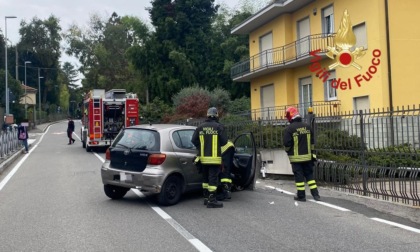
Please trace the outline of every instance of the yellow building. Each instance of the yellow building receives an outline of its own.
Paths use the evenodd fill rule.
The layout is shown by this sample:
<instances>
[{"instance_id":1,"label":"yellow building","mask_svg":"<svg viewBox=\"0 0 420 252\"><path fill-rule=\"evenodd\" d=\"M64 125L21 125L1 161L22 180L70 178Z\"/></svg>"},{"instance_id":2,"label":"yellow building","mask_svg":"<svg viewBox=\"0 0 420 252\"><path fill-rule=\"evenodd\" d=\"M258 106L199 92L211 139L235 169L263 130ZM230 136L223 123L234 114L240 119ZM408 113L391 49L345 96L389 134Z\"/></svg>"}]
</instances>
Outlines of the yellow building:
<instances>
[{"instance_id":1,"label":"yellow building","mask_svg":"<svg viewBox=\"0 0 420 252\"><path fill-rule=\"evenodd\" d=\"M296 104L302 109L312 106L317 114L353 111L363 109L378 109L401 106L411 106L420 104L420 85L416 82L420 56L420 31L415 24L419 18L420 0L276 0L231 30L232 34L248 34L250 57L234 65L231 70L232 79L236 82L249 82L251 90L251 108L255 111L260 111L259 117L273 116L272 111L279 111L276 117L282 117L284 110L280 111L282 106Z\"/></svg>"}]
</instances>

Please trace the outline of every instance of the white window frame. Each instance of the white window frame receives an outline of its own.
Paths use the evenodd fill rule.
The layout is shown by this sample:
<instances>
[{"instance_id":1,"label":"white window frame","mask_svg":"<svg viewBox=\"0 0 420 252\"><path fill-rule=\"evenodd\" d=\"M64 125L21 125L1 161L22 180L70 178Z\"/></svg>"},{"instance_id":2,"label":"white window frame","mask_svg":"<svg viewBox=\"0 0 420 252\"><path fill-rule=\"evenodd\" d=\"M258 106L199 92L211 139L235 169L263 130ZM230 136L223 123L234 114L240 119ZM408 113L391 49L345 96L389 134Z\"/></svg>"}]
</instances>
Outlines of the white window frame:
<instances>
[{"instance_id":1,"label":"white window frame","mask_svg":"<svg viewBox=\"0 0 420 252\"><path fill-rule=\"evenodd\" d=\"M306 77L304 78L300 78L299 81L299 111L300 111L302 116L303 116L307 113L307 109L311 106L312 106L313 98L313 86L312 78L310 77ZM305 88L307 91L307 96L305 97L304 93Z\"/></svg>"},{"instance_id":2,"label":"white window frame","mask_svg":"<svg viewBox=\"0 0 420 252\"><path fill-rule=\"evenodd\" d=\"M364 51L368 49L367 39L366 24L365 22L362 22L352 27L353 33L355 34L356 38L356 42L355 46L350 49L353 50L359 47L363 47Z\"/></svg>"},{"instance_id":3,"label":"white window frame","mask_svg":"<svg viewBox=\"0 0 420 252\"><path fill-rule=\"evenodd\" d=\"M323 33L327 34L331 34L335 32L334 23L334 18L333 5L330 5L330 6L323 8L322 11L323 18L322 21L323 29Z\"/></svg>"},{"instance_id":4,"label":"white window frame","mask_svg":"<svg viewBox=\"0 0 420 252\"><path fill-rule=\"evenodd\" d=\"M258 67L265 67L271 65L272 65L273 60L272 50L273 52L273 34L274 33L270 32L264 35L259 38L260 44L259 42L260 58L260 66ZM268 43L270 45L266 48L264 48L264 42Z\"/></svg>"},{"instance_id":5,"label":"white window frame","mask_svg":"<svg viewBox=\"0 0 420 252\"><path fill-rule=\"evenodd\" d=\"M335 76L335 70L329 72L330 74L328 79L325 83L326 99L328 101L333 101L338 99L337 92L337 88L333 88L331 85L333 81L336 77Z\"/></svg>"}]
</instances>

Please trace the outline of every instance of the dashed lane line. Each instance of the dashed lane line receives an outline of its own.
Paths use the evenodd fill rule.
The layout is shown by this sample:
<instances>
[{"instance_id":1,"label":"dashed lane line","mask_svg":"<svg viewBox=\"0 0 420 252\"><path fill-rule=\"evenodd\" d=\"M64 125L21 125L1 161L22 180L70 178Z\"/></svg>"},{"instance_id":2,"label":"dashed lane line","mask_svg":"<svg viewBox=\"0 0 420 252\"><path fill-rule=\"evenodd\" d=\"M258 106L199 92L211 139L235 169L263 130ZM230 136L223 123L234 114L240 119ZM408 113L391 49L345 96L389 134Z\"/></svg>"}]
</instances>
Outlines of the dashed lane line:
<instances>
[{"instance_id":1,"label":"dashed lane line","mask_svg":"<svg viewBox=\"0 0 420 252\"><path fill-rule=\"evenodd\" d=\"M180 234L195 247L198 251L203 252L211 252L213 251L209 248L203 243L198 239L196 238L183 227L169 215L159 207L153 205L149 202L148 201L149 206L162 218L168 223ZM131 189L135 194L141 198L145 198L145 195L142 193L137 189Z\"/></svg>"},{"instance_id":2,"label":"dashed lane line","mask_svg":"<svg viewBox=\"0 0 420 252\"><path fill-rule=\"evenodd\" d=\"M169 215L164 211L160 208L151 204L152 203L148 202L149 206L162 218L168 223L200 252L211 252L213 251L209 248L203 243L198 239L196 238L177 222ZM142 193L137 189L131 189L137 196L141 198L145 198L145 195ZM100 154L95 153L93 154L102 162L106 161L99 155Z\"/></svg>"}]
</instances>

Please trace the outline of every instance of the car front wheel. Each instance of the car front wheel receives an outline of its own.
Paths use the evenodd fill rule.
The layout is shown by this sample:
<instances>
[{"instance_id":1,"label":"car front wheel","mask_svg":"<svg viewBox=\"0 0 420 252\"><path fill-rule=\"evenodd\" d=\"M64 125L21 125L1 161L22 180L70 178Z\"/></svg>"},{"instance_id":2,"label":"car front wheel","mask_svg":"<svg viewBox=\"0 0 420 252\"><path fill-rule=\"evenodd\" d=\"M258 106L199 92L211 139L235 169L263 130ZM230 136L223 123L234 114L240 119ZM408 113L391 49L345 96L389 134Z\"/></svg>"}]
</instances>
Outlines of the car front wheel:
<instances>
[{"instance_id":1,"label":"car front wheel","mask_svg":"<svg viewBox=\"0 0 420 252\"><path fill-rule=\"evenodd\" d=\"M171 177L167 178L163 186L161 191L158 196L158 200L159 204L167 206L176 204L179 200L181 196L182 190L182 181L180 177L176 176L169 176Z\"/></svg>"},{"instance_id":2,"label":"car front wheel","mask_svg":"<svg viewBox=\"0 0 420 252\"><path fill-rule=\"evenodd\" d=\"M112 199L120 199L124 197L128 191L130 189L117 186L109 185L104 185L104 191L107 196Z\"/></svg>"}]
</instances>

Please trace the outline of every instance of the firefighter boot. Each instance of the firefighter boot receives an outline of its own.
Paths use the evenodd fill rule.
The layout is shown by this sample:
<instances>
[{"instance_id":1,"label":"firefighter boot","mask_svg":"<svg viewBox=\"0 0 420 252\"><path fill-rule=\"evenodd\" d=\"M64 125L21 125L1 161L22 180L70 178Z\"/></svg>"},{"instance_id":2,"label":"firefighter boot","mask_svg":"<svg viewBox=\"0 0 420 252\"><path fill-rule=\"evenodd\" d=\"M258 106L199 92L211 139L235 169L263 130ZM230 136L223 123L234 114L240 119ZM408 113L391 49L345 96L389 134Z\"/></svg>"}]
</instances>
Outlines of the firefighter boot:
<instances>
[{"instance_id":1,"label":"firefighter boot","mask_svg":"<svg viewBox=\"0 0 420 252\"><path fill-rule=\"evenodd\" d=\"M224 183L223 186L223 190L224 198L227 199L231 199L231 183Z\"/></svg>"},{"instance_id":2,"label":"firefighter boot","mask_svg":"<svg viewBox=\"0 0 420 252\"><path fill-rule=\"evenodd\" d=\"M217 201L221 201L225 200L225 197L223 184L221 184L217 187L217 191L215 192L216 194L216 199Z\"/></svg>"},{"instance_id":3,"label":"firefighter boot","mask_svg":"<svg viewBox=\"0 0 420 252\"><path fill-rule=\"evenodd\" d=\"M316 188L312 189L311 188L311 193L315 201L321 201L321 199L319 195L318 189Z\"/></svg>"},{"instance_id":4,"label":"firefighter boot","mask_svg":"<svg viewBox=\"0 0 420 252\"><path fill-rule=\"evenodd\" d=\"M208 203L209 193L208 189L203 189L203 191L204 203L203 201L204 205L207 205Z\"/></svg>"},{"instance_id":5,"label":"firefighter boot","mask_svg":"<svg viewBox=\"0 0 420 252\"><path fill-rule=\"evenodd\" d=\"M223 207L223 203L217 201L216 198L215 192L211 192L211 194L209 191L209 196L207 206L207 208L221 208Z\"/></svg>"},{"instance_id":6,"label":"firefighter boot","mask_svg":"<svg viewBox=\"0 0 420 252\"><path fill-rule=\"evenodd\" d=\"M297 201L305 202L306 200L305 191L301 190L298 190L297 194L298 195L294 197L294 200Z\"/></svg>"}]
</instances>

